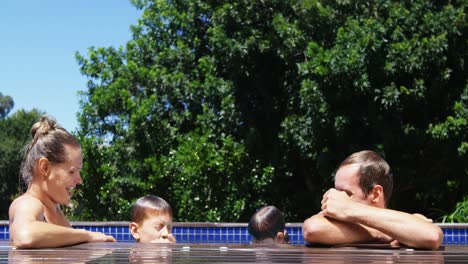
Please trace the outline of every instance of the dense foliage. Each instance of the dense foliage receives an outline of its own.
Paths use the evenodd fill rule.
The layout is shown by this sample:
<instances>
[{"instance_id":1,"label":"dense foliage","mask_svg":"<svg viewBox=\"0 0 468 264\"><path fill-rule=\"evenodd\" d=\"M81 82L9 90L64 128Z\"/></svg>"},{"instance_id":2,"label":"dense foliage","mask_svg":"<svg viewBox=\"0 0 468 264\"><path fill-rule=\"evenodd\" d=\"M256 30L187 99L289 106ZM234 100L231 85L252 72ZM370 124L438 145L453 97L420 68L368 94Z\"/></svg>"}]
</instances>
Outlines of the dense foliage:
<instances>
[{"instance_id":1,"label":"dense foliage","mask_svg":"<svg viewBox=\"0 0 468 264\"><path fill-rule=\"evenodd\" d=\"M7 117L14 104L13 98L7 96L3 96L0 92L0 112L5 114L0 119L0 192L0 219L8 219L8 209L11 202L15 196L24 191L25 187L22 183L19 174L20 166L22 157L21 152L30 139L30 131L31 127L40 117L43 113L37 110L28 111L22 110L17 111ZM8 108L3 108L2 102L8 101Z\"/></svg>"},{"instance_id":2,"label":"dense foliage","mask_svg":"<svg viewBox=\"0 0 468 264\"><path fill-rule=\"evenodd\" d=\"M393 208L438 217L451 210L453 205L462 199L468 184L468 122L468 86L464 60L467 56L466 15L467 1L345 1L341 0L185 1L133 1L144 13L136 25L132 26L133 38L123 47L90 48L87 55L76 54L82 73L89 78L88 89L82 93L79 135L85 155L83 174L85 184L75 209L75 218L90 220L129 220L130 206L135 199L146 194L160 195L172 204L176 221L246 221L258 206L266 203L276 205L287 214L287 221L301 221L318 211L322 193L332 186L334 170L341 160L354 151L371 148L382 154L394 169L396 186L391 204Z\"/></svg>"}]
</instances>

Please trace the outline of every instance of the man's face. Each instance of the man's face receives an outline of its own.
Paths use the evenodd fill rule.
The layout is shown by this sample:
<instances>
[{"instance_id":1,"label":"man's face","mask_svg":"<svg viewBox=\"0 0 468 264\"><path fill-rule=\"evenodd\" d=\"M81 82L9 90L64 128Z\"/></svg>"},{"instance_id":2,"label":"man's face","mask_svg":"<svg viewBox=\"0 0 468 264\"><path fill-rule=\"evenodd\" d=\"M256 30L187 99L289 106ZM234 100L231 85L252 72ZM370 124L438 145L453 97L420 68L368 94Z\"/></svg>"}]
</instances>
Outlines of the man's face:
<instances>
[{"instance_id":1,"label":"man's face","mask_svg":"<svg viewBox=\"0 0 468 264\"><path fill-rule=\"evenodd\" d=\"M346 192L351 199L357 202L363 203L368 205L372 205L369 197L366 195L364 193L359 185L359 177L358 175L360 164L350 164L339 168L335 176L335 189Z\"/></svg>"}]
</instances>

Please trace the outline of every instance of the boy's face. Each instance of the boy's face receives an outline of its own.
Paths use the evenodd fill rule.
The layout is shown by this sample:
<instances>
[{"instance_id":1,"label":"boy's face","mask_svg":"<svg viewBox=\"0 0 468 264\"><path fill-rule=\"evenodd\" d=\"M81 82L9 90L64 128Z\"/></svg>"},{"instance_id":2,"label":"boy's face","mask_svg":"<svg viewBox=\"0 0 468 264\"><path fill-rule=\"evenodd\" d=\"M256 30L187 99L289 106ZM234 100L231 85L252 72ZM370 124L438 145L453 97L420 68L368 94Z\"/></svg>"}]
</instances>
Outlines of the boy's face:
<instances>
[{"instance_id":1,"label":"boy's face","mask_svg":"<svg viewBox=\"0 0 468 264\"><path fill-rule=\"evenodd\" d=\"M145 219L141 224L131 223L130 227L132 235L136 240L142 243L174 243L175 239L172 233L172 217L167 214L156 215L148 215Z\"/></svg>"}]
</instances>

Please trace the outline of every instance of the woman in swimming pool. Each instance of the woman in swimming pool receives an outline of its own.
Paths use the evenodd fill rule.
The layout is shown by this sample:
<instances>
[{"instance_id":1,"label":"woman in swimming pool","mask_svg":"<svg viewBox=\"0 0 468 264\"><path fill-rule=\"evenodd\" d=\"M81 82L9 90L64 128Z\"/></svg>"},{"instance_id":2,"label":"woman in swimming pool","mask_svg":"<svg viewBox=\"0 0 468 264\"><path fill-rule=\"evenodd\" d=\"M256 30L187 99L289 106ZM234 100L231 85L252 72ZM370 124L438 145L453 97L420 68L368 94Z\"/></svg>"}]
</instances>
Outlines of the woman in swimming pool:
<instances>
[{"instance_id":1,"label":"woman in swimming pool","mask_svg":"<svg viewBox=\"0 0 468 264\"><path fill-rule=\"evenodd\" d=\"M61 210L60 205L68 205L71 200L71 191L78 185L83 183L80 174L82 166L82 156L81 147L78 141L52 118L44 115L40 120L32 126L31 132L32 140L25 148L20 173L27 187L27 191L12 202L9 212L10 239L16 248L34 248L57 247L86 242L116 242L113 237L97 232L92 232L80 229L73 229Z\"/></svg>"}]
</instances>

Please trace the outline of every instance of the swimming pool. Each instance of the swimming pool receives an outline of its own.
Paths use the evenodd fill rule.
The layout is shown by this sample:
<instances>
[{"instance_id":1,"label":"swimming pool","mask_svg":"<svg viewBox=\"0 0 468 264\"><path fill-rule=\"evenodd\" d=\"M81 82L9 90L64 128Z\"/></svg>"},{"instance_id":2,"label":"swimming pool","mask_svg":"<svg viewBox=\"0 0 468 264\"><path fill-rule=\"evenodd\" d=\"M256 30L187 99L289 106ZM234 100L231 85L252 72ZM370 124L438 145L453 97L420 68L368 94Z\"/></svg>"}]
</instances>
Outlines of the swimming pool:
<instances>
[{"instance_id":1,"label":"swimming pool","mask_svg":"<svg viewBox=\"0 0 468 264\"><path fill-rule=\"evenodd\" d=\"M304 245L297 245L275 244L270 245L256 244L188 244L184 243L170 244L149 244L128 242L110 243L96 242L51 249L23 249L19 250L12 248L7 241L0 241L0 263L119 263L244 263L360 263L432 263L436 264L461 263L468 263L468 246L452 245L442 247L437 250L416 250L405 248L371 248L361 245L342 247L308 247Z\"/></svg>"},{"instance_id":2,"label":"swimming pool","mask_svg":"<svg viewBox=\"0 0 468 264\"><path fill-rule=\"evenodd\" d=\"M249 244L252 239L247 230L247 223L216 223L194 222L177 222L173 224L173 233L176 238L178 243L217 243L240 244ZM72 222L73 228L78 228L105 233L113 236L120 242L132 242L134 241L129 232L129 222L120 221L114 222ZM443 245L468 245L468 222L461 224L438 224L443 230L444 236ZM302 233L302 223L289 223L285 225L289 235L291 244L304 244ZM9 230L8 221L0 221L0 240L9 240Z\"/></svg>"}]
</instances>

